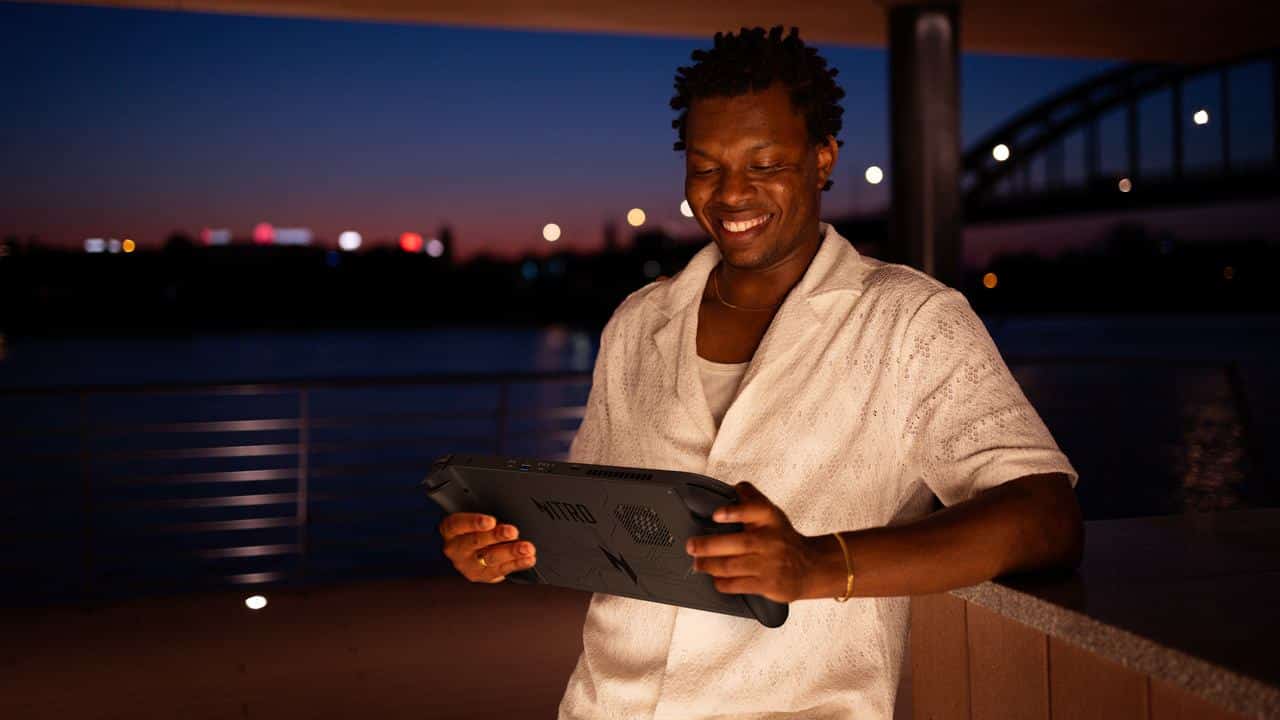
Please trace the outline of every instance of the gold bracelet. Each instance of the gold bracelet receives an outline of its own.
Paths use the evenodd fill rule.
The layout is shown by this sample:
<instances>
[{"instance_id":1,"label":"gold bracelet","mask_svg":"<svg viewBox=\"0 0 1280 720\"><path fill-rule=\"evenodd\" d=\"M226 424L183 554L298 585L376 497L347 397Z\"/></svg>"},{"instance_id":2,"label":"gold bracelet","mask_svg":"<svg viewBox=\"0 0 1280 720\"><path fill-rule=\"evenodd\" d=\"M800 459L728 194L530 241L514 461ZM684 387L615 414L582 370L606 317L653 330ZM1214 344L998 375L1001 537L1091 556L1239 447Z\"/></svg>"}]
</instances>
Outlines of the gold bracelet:
<instances>
[{"instance_id":1,"label":"gold bracelet","mask_svg":"<svg viewBox=\"0 0 1280 720\"><path fill-rule=\"evenodd\" d=\"M852 594L853 577L847 546L839 532L835 532L835 537L841 545L846 567L847 575L847 580L845 593L843 597L832 598L838 602L846 602Z\"/></svg>"}]
</instances>

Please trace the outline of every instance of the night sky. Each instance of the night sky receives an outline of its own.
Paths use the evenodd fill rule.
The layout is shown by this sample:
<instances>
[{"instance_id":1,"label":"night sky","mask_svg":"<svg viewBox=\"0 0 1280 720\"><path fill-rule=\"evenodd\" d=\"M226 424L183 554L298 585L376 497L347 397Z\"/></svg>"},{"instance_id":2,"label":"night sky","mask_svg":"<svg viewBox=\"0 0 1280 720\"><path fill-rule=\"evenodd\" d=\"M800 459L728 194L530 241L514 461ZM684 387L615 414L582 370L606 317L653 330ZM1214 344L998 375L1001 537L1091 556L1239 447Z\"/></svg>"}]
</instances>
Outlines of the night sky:
<instances>
[{"instance_id":1,"label":"night sky","mask_svg":"<svg viewBox=\"0 0 1280 720\"><path fill-rule=\"evenodd\" d=\"M246 237L256 222L309 227L331 244L343 229L357 229L369 240L452 225L463 257L482 251L508 256L532 250L599 247L603 224L641 206L653 223L687 235L697 228L679 215L684 161L672 148L670 100L674 70L707 41L480 30L430 26L300 20L0 3L6 46L0 86L11 105L1 119L6 191L0 198L0 234L38 235L49 244L79 246L87 236L133 237L144 247L157 247L170 231L224 226ZM824 197L826 218L884 206L888 183L872 188L861 177L868 164L888 165L886 53L882 50L821 46L846 91L844 143L834 189ZM1109 66L1112 61L965 55L963 66L963 129L965 144L1027 105ZM552 248L541 240L541 227L551 220L564 227L563 239Z\"/></svg>"}]
</instances>

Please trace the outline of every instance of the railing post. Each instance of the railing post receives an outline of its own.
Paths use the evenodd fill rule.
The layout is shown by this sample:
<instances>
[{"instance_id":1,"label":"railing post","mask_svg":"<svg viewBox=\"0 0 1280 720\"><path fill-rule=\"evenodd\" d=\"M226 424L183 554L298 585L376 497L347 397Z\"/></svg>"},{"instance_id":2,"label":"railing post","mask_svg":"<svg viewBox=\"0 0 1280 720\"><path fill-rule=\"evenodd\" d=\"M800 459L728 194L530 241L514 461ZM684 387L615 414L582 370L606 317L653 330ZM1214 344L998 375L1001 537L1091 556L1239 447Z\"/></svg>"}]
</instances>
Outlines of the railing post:
<instances>
[{"instance_id":1,"label":"railing post","mask_svg":"<svg viewBox=\"0 0 1280 720\"><path fill-rule=\"evenodd\" d=\"M299 550L298 581L305 581L309 564L309 454L310 436L309 409L309 391L305 388L298 390L299 405L298 412L298 471L296 501L296 536Z\"/></svg>"},{"instance_id":2,"label":"railing post","mask_svg":"<svg viewBox=\"0 0 1280 720\"><path fill-rule=\"evenodd\" d=\"M1230 122L1230 92L1229 69L1225 68L1220 72L1220 130L1223 174L1228 176L1231 171Z\"/></svg>"},{"instance_id":3,"label":"railing post","mask_svg":"<svg viewBox=\"0 0 1280 720\"><path fill-rule=\"evenodd\" d=\"M1138 109L1136 99L1131 99L1127 105L1126 115L1128 175L1131 181L1136 182L1139 176L1140 154L1140 142Z\"/></svg>"},{"instance_id":4,"label":"railing post","mask_svg":"<svg viewBox=\"0 0 1280 720\"><path fill-rule=\"evenodd\" d=\"M1272 56L1271 69L1272 90L1273 148L1273 169L1280 169L1280 52Z\"/></svg>"},{"instance_id":5,"label":"railing post","mask_svg":"<svg viewBox=\"0 0 1280 720\"><path fill-rule=\"evenodd\" d=\"M78 448L81 489L81 510L82 516L81 539L81 564L80 599L82 604L87 604L95 594L96 579L94 569L93 534L93 498L91 482L89 443L89 429L87 413L87 399L85 393L78 393Z\"/></svg>"},{"instance_id":6,"label":"railing post","mask_svg":"<svg viewBox=\"0 0 1280 720\"><path fill-rule=\"evenodd\" d=\"M504 440L506 431L509 397L509 381L503 380L499 385L499 395L497 409L495 447L495 454L499 455L503 454Z\"/></svg>"},{"instance_id":7,"label":"railing post","mask_svg":"<svg viewBox=\"0 0 1280 720\"><path fill-rule=\"evenodd\" d=\"M1183 92L1182 81L1180 77L1172 83L1171 90L1172 95L1171 101L1172 137L1171 141L1173 178L1180 181L1183 174Z\"/></svg>"}]
</instances>

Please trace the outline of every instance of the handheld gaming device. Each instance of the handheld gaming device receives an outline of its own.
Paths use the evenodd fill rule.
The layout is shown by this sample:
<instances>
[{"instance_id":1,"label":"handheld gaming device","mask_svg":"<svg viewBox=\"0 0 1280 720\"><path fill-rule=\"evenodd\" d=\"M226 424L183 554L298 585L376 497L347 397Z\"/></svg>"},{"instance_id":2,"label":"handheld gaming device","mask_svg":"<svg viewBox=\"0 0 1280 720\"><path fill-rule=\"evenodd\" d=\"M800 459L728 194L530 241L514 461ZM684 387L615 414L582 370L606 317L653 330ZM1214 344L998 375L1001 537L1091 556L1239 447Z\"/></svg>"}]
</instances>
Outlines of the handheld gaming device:
<instances>
[{"instance_id":1,"label":"handheld gaming device","mask_svg":"<svg viewBox=\"0 0 1280 720\"><path fill-rule=\"evenodd\" d=\"M710 518L714 510L739 499L731 486L707 476L686 472L478 455L449 455L436 460L423 483L428 496L448 513L473 512L489 514L520 529L520 537L536 545L538 560L534 567L511 573L506 577L516 583L545 584L616 595L754 619L769 628L781 626L788 616L788 606L757 595L729 595L718 592L709 575L694 572L684 544L692 536L740 532L741 523L717 523Z\"/></svg>"}]
</instances>

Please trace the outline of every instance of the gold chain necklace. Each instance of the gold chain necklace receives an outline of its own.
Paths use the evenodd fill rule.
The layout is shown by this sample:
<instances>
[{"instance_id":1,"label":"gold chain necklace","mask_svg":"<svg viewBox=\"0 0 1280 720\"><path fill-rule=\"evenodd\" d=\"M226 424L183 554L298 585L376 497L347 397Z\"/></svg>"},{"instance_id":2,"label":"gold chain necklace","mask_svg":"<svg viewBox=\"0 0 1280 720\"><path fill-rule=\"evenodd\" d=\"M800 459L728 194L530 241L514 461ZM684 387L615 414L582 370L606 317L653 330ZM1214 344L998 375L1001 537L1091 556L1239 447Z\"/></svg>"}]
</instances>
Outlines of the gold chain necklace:
<instances>
[{"instance_id":1,"label":"gold chain necklace","mask_svg":"<svg viewBox=\"0 0 1280 720\"><path fill-rule=\"evenodd\" d=\"M764 312L768 312L777 309L781 304L781 302L772 306L756 308L733 305L725 300L721 294L718 285L718 273L713 269L712 278L713 290L719 302L729 308L741 311Z\"/></svg>"}]
</instances>

